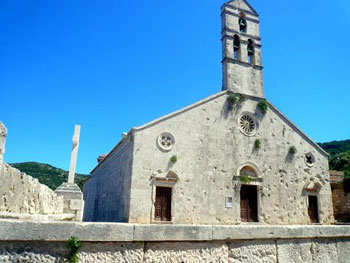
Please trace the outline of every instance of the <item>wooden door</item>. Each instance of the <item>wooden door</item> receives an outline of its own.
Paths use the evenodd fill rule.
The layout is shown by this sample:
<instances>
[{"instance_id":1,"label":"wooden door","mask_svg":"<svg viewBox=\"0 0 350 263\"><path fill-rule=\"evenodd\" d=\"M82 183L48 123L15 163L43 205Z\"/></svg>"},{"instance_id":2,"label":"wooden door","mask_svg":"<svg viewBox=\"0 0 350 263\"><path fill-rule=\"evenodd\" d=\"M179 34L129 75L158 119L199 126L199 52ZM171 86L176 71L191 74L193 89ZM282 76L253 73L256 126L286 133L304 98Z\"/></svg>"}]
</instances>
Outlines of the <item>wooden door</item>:
<instances>
[{"instance_id":1,"label":"wooden door","mask_svg":"<svg viewBox=\"0 0 350 263\"><path fill-rule=\"evenodd\" d=\"M171 197L172 189L168 187L156 187L155 211L155 219L158 221L171 221Z\"/></svg>"},{"instance_id":2,"label":"wooden door","mask_svg":"<svg viewBox=\"0 0 350 263\"><path fill-rule=\"evenodd\" d=\"M309 205L308 208L308 212L310 219L311 223L319 223L318 207L318 203L317 196L308 196Z\"/></svg>"},{"instance_id":3,"label":"wooden door","mask_svg":"<svg viewBox=\"0 0 350 263\"><path fill-rule=\"evenodd\" d=\"M241 188L241 199L240 203L241 211L241 221L244 222L258 222L257 200L257 187L255 186L242 185Z\"/></svg>"}]
</instances>

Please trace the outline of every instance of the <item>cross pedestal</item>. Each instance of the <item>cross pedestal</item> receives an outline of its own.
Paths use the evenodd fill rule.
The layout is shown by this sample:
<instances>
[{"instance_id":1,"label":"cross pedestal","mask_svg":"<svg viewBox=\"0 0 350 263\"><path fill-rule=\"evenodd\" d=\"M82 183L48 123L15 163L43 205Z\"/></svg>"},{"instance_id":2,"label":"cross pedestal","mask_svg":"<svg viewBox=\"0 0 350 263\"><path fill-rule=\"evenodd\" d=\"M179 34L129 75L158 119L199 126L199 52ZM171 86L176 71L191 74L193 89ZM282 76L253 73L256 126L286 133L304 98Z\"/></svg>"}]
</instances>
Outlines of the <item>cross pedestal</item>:
<instances>
[{"instance_id":1,"label":"cross pedestal","mask_svg":"<svg viewBox=\"0 0 350 263\"><path fill-rule=\"evenodd\" d=\"M73 145L71 155L70 169L69 171L68 182L64 183L55 190L55 193L64 197L64 213L74 214L74 221L82 221L83 217L83 211L84 207L83 194L78 185L74 183L75 173L76 168L77 156L79 145L80 130L80 126L76 124L73 139Z\"/></svg>"}]
</instances>

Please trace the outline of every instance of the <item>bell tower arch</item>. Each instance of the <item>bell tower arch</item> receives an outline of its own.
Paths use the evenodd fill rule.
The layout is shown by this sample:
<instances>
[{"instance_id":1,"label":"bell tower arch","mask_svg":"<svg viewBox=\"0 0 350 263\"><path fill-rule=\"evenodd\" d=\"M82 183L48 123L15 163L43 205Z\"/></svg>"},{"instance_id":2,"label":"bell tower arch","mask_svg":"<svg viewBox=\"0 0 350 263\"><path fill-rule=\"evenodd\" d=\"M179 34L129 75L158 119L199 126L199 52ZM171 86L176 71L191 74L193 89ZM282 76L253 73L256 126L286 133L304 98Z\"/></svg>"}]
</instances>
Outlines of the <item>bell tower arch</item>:
<instances>
[{"instance_id":1,"label":"bell tower arch","mask_svg":"<svg viewBox=\"0 0 350 263\"><path fill-rule=\"evenodd\" d=\"M233 92L260 97L264 97L261 54L261 41L259 29L259 14L244 0L234 0L224 4L221 9L222 27L222 48L223 84L223 90L229 90Z\"/></svg>"}]
</instances>

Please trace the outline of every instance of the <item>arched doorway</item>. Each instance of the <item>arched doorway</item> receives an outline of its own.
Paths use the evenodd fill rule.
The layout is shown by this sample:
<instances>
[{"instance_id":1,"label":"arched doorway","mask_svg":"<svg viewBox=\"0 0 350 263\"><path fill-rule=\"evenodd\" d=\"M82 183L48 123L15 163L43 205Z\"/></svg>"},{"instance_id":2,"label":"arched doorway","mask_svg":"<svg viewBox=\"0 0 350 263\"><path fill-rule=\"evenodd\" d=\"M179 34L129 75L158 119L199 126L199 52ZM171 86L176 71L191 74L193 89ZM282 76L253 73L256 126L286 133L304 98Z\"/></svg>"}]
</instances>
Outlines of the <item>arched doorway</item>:
<instances>
[{"instance_id":1,"label":"arched doorway","mask_svg":"<svg viewBox=\"0 0 350 263\"><path fill-rule=\"evenodd\" d=\"M242 183L240 193L240 204L241 222L258 222L258 192L257 185L253 185L251 184L257 176L255 169L249 166L244 166L240 171L240 177Z\"/></svg>"}]
</instances>

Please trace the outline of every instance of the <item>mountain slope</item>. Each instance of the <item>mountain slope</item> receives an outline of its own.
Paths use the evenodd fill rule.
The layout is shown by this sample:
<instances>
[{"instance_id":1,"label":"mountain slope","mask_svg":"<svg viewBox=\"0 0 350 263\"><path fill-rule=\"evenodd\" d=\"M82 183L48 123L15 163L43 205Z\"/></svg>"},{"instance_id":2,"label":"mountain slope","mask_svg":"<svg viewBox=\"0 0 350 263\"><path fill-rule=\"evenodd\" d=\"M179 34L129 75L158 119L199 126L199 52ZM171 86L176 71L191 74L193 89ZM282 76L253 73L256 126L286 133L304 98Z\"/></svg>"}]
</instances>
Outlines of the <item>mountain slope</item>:
<instances>
[{"instance_id":1,"label":"mountain slope","mask_svg":"<svg viewBox=\"0 0 350 263\"><path fill-rule=\"evenodd\" d=\"M25 162L19 163L10 164L11 166L16 168L21 171L33 177L38 179L40 183L44 184L54 190L64 182L67 182L68 172L50 165L34 162ZM83 183L87 180L88 176L81 174L76 174L75 181L82 190Z\"/></svg>"},{"instance_id":2,"label":"mountain slope","mask_svg":"<svg viewBox=\"0 0 350 263\"><path fill-rule=\"evenodd\" d=\"M330 154L330 159L329 163L330 165L330 169L333 170L345 171L346 177L350 179L350 140L345 140L341 141L335 141L324 143L319 143L320 146L326 151Z\"/></svg>"}]
</instances>

